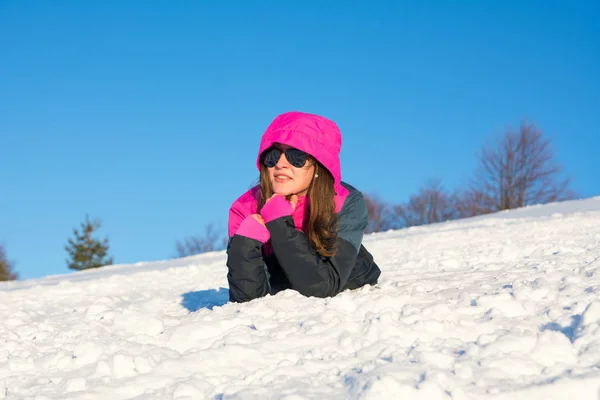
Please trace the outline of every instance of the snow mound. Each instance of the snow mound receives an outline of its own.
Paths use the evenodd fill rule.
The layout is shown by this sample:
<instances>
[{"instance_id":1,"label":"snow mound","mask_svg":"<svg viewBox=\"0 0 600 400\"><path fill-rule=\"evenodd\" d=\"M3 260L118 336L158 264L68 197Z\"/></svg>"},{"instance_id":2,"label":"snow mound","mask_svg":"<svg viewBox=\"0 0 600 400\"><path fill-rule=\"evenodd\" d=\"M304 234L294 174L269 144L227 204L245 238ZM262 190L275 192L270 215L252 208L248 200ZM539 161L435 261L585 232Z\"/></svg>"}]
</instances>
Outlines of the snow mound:
<instances>
[{"instance_id":1,"label":"snow mound","mask_svg":"<svg viewBox=\"0 0 600 400\"><path fill-rule=\"evenodd\" d=\"M220 252L174 260L107 267L96 270L0 284L0 399L332 399L596 399L600 385L600 197L589 199L528 208L458 221L369 235L364 240L383 271L379 284L324 299L306 298L291 290L243 304L228 303L225 254Z\"/></svg>"}]
</instances>

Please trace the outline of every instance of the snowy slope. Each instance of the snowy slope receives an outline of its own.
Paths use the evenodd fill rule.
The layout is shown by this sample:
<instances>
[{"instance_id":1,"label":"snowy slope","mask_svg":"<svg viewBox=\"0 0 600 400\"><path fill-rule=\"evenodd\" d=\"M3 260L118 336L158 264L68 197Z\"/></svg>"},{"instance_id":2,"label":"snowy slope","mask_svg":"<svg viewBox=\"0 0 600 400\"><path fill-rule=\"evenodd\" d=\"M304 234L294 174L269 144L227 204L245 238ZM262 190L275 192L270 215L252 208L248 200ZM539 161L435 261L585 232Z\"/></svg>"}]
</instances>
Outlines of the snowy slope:
<instances>
[{"instance_id":1,"label":"snowy slope","mask_svg":"<svg viewBox=\"0 0 600 400\"><path fill-rule=\"evenodd\" d=\"M111 267L36 280L0 284L0 398L11 399L377 399L596 399L600 384L600 197L530 208L471 219L370 235L364 241L383 271L379 284L325 299L305 298L292 290L244 304L228 304L225 253L212 253L183 259Z\"/></svg>"}]
</instances>

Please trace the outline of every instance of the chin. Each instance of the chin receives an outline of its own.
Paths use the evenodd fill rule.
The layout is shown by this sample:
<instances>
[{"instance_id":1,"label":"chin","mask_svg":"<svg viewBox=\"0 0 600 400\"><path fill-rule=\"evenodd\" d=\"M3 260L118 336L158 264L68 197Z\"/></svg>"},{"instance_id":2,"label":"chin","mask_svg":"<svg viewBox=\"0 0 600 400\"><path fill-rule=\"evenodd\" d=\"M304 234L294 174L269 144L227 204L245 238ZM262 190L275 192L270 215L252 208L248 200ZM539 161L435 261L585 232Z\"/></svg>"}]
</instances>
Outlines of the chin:
<instances>
[{"instance_id":1,"label":"chin","mask_svg":"<svg viewBox=\"0 0 600 400\"><path fill-rule=\"evenodd\" d=\"M290 190L280 189L274 189L274 194L278 194L281 195L286 196L294 194L294 191Z\"/></svg>"},{"instance_id":2,"label":"chin","mask_svg":"<svg viewBox=\"0 0 600 400\"><path fill-rule=\"evenodd\" d=\"M293 188L285 187L285 185L276 184L272 185L274 194L277 194L285 196L294 194L294 192Z\"/></svg>"}]
</instances>

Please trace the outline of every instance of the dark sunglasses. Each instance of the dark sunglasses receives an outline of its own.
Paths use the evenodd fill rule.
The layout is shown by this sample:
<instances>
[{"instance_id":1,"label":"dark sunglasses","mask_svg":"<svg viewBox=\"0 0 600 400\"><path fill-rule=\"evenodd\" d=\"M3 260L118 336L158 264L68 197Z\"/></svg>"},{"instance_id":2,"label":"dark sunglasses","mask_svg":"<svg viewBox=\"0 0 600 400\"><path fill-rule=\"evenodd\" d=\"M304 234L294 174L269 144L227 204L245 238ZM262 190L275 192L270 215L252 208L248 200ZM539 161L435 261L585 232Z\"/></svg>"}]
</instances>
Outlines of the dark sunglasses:
<instances>
[{"instance_id":1,"label":"dark sunglasses","mask_svg":"<svg viewBox=\"0 0 600 400\"><path fill-rule=\"evenodd\" d=\"M289 163L293 166L297 168L304 167L308 158L308 154L306 152L293 148L289 148L282 152L282 150L275 147L273 147L266 150L261 156L262 162L266 167L271 168L275 166L278 162L280 158L282 153L284 153Z\"/></svg>"}]
</instances>

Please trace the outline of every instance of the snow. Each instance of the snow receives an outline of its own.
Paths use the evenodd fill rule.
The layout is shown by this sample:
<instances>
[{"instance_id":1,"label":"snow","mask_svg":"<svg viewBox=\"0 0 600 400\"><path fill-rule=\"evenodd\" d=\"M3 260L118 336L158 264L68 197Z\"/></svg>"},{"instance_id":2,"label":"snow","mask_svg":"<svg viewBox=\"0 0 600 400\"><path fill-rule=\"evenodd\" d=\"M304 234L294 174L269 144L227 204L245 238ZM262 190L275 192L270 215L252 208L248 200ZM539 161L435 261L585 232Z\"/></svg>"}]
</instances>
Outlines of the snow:
<instances>
[{"instance_id":1,"label":"snow","mask_svg":"<svg viewBox=\"0 0 600 400\"><path fill-rule=\"evenodd\" d=\"M228 303L225 254L218 252L175 260L115 266L34 280L0 283L0 399L328 399L597 399L600 382L600 197L589 199L528 208L470 219L369 235L364 240L383 271L379 284L324 299L306 298L291 290L243 304Z\"/></svg>"}]
</instances>

